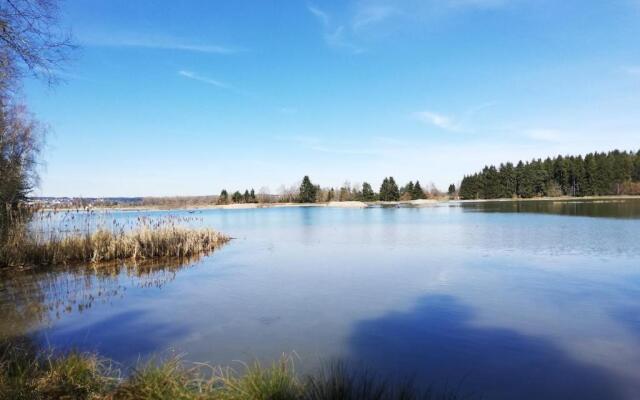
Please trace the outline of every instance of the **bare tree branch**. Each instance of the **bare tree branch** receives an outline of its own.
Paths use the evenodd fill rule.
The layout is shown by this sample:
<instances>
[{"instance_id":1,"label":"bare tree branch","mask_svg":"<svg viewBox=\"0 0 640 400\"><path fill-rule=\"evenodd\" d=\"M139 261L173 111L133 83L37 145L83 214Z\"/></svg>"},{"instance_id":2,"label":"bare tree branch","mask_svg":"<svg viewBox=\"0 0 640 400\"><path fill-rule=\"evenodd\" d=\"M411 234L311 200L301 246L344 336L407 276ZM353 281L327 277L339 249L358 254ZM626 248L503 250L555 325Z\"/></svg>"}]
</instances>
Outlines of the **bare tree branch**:
<instances>
[{"instance_id":1,"label":"bare tree branch","mask_svg":"<svg viewBox=\"0 0 640 400\"><path fill-rule=\"evenodd\" d=\"M63 30L59 24L59 2L55 0L0 0L0 80L0 90L27 74L30 74L44 80L50 84L56 83L59 79L55 72L70 58L72 51L77 47L73 44L70 32Z\"/></svg>"}]
</instances>

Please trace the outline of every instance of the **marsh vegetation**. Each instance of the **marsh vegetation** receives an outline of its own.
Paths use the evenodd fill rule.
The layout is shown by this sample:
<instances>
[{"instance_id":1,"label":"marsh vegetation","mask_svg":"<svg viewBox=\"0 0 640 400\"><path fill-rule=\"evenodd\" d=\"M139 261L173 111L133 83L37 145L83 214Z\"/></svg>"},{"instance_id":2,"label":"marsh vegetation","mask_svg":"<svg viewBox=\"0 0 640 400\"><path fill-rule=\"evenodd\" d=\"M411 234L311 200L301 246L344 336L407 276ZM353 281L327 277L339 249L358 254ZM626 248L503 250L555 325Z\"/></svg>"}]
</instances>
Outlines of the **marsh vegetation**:
<instances>
[{"instance_id":1,"label":"marsh vegetation","mask_svg":"<svg viewBox=\"0 0 640 400\"><path fill-rule=\"evenodd\" d=\"M52 351L38 351L27 341L0 343L0 398L39 400L56 398L105 400L109 399L202 400L340 400L446 399L453 400L459 397L452 391L436 394L429 390L420 390L409 381L394 383L372 373L351 368L346 364L338 362L329 364L313 375L302 376L296 373L293 356L285 356L265 367L257 362L242 365L240 370L203 363L190 363L178 357L141 362L126 375L115 363L91 353L70 352L65 354L57 354Z\"/></svg>"},{"instance_id":2,"label":"marsh vegetation","mask_svg":"<svg viewBox=\"0 0 640 400\"><path fill-rule=\"evenodd\" d=\"M161 219L137 218L134 223L121 224L115 219L110 219L107 213L101 216L100 221L110 221L96 224L97 217L91 213L76 220L77 213L66 211L61 213L51 212L28 213L28 218L19 219L15 218L1 245L0 266L11 267L53 266L57 265L106 263L110 262L148 260L162 258L185 259L209 253L230 240L228 236L209 228L189 228L184 225L194 222L192 218L178 218L169 216Z\"/></svg>"}]
</instances>

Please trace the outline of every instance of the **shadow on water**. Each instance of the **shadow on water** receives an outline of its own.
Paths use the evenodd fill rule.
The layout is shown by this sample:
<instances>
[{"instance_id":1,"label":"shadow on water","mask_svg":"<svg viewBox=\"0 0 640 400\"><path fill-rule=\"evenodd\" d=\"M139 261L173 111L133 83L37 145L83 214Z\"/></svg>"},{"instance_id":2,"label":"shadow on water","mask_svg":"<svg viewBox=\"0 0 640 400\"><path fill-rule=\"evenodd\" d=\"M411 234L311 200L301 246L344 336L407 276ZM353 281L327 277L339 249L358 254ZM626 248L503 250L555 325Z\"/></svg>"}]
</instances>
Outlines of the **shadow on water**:
<instances>
[{"instance_id":1,"label":"shadow on water","mask_svg":"<svg viewBox=\"0 0 640 400\"><path fill-rule=\"evenodd\" d=\"M96 353L103 357L121 362L127 366L135 365L136 361L142 356L155 354L159 349L163 349L166 343L170 343L177 338L187 334L187 329L178 325L153 322L145 318L145 312L137 310L123 312L84 327L56 332L45 335L41 333L36 333L36 338L41 344L45 348L51 345L55 348L70 349L79 349Z\"/></svg>"},{"instance_id":2,"label":"shadow on water","mask_svg":"<svg viewBox=\"0 0 640 400\"><path fill-rule=\"evenodd\" d=\"M403 378L410 377L423 384L433 385L436 389L440 387L455 388L462 394L480 395L487 399L619 399L623 396L615 383L615 378L604 370L572 360L566 353L548 340L524 335L507 329L487 328L472 326L473 311L449 296L434 295L421 298L410 312L393 312L376 319L362 321L357 324L349 340L350 359L382 373Z\"/></svg>"}]
</instances>

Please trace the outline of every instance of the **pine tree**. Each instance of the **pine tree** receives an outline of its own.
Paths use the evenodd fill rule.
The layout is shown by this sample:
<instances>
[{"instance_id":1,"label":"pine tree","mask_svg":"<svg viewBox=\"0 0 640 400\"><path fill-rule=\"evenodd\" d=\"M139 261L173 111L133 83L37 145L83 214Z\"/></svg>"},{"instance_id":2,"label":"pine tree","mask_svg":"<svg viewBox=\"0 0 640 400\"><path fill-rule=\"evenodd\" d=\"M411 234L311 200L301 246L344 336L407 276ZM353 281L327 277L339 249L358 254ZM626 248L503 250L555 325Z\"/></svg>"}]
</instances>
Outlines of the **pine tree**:
<instances>
[{"instance_id":1,"label":"pine tree","mask_svg":"<svg viewBox=\"0 0 640 400\"><path fill-rule=\"evenodd\" d=\"M299 194L299 201L302 203L314 203L316 200L316 195L317 193L316 188L311 182L308 176L304 176L300 187Z\"/></svg>"},{"instance_id":2,"label":"pine tree","mask_svg":"<svg viewBox=\"0 0 640 400\"><path fill-rule=\"evenodd\" d=\"M517 189L517 182L515 170L514 166L510 161L505 164L501 164L501 165L498 171L501 189L500 197L510 198L516 195Z\"/></svg>"},{"instance_id":3,"label":"pine tree","mask_svg":"<svg viewBox=\"0 0 640 400\"><path fill-rule=\"evenodd\" d=\"M560 155L553 161L552 176L552 180L556 182L559 186L564 194L568 194L570 190L569 173L568 175L567 164L564 158Z\"/></svg>"},{"instance_id":4,"label":"pine tree","mask_svg":"<svg viewBox=\"0 0 640 400\"><path fill-rule=\"evenodd\" d=\"M450 184L448 190L448 194L451 198L452 197L454 196L456 192L456 188L454 184Z\"/></svg>"},{"instance_id":5,"label":"pine tree","mask_svg":"<svg viewBox=\"0 0 640 400\"><path fill-rule=\"evenodd\" d=\"M583 194L588 196L589 195L597 195L597 166L594 154L588 154L584 160L584 173Z\"/></svg>"},{"instance_id":6,"label":"pine tree","mask_svg":"<svg viewBox=\"0 0 640 400\"><path fill-rule=\"evenodd\" d=\"M335 193L334 188L332 188L328 191L327 196L327 200L328 202L332 201L335 197Z\"/></svg>"},{"instance_id":7,"label":"pine tree","mask_svg":"<svg viewBox=\"0 0 640 400\"><path fill-rule=\"evenodd\" d=\"M424 191L421 186L419 181L417 180L413 188L412 195L412 199L415 200L425 199L426 197Z\"/></svg>"},{"instance_id":8,"label":"pine tree","mask_svg":"<svg viewBox=\"0 0 640 400\"><path fill-rule=\"evenodd\" d=\"M370 184L366 182L365 181L362 185L362 200L365 201L374 201L375 199L375 194Z\"/></svg>"},{"instance_id":9,"label":"pine tree","mask_svg":"<svg viewBox=\"0 0 640 400\"><path fill-rule=\"evenodd\" d=\"M242 202L242 195L239 191L235 191L232 196L232 202L234 203L238 203Z\"/></svg>"},{"instance_id":10,"label":"pine tree","mask_svg":"<svg viewBox=\"0 0 640 400\"><path fill-rule=\"evenodd\" d=\"M381 201L388 201L388 190L389 182L387 177L385 177L381 185L379 192L379 197Z\"/></svg>"},{"instance_id":11,"label":"pine tree","mask_svg":"<svg viewBox=\"0 0 640 400\"><path fill-rule=\"evenodd\" d=\"M633 164L632 179L633 181L640 182L640 151L638 151L634 158Z\"/></svg>"},{"instance_id":12,"label":"pine tree","mask_svg":"<svg viewBox=\"0 0 640 400\"><path fill-rule=\"evenodd\" d=\"M250 196L250 202L253 203L257 202L257 201L254 189L252 188L250 192L249 198Z\"/></svg>"},{"instance_id":13,"label":"pine tree","mask_svg":"<svg viewBox=\"0 0 640 400\"><path fill-rule=\"evenodd\" d=\"M414 185L412 181L408 181L410 182L404 186L400 191L400 194L403 195L403 194L408 193L411 197L413 194Z\"/></svg>"},{"instance_id":14,"label":"pine tree","mask_svg":"<svg viewBox=\"0 0 640 400\"><path fill-rule=\"evenodd\" d=\"M223 189L220 194L219 198L218 199L218 204L228 204L228 194L226 190L227 189Z\"/></svg>"},{"instance_id":15,"label":"pine tree","mask_svg":"<svg viewBox=\"0 0 640 400\"><path fill-rule=\"evenodd\" d=\"M497 169L492 166L486 166L480 173L466 176L462 180L459 192L460 197L465 199L511 197L515 195L522 198L565 195L574 196L620 194L636 190L634 185L640 181L640 153L613 150L607 153L591 153L584 156L559 156L543 160L537 159L526 162L519 161L515 169L511 163L503 164Z\"/></svg>"},{"instance_id":16,"label":"pine tree","mask_svg":"<svg viewBox=\"0 0 640 400\"><path fill-rule=\"evenodd\" d=\"M398 201L400 197L399 189L393 177L389 177L388 184L388 195L389 201Z\"/></svg>"},{"instance_id":17,"label":"pine tree","mask_svg":"<svg viewBox=\"0 0 640 400\"><path fill-rule=\"evenodd\" d=\"M469 200L481 198L479 191L477 174L470 176L464 176L461 182L459 190L459 197L465 200Z\"/></svg>"}]
</instances>

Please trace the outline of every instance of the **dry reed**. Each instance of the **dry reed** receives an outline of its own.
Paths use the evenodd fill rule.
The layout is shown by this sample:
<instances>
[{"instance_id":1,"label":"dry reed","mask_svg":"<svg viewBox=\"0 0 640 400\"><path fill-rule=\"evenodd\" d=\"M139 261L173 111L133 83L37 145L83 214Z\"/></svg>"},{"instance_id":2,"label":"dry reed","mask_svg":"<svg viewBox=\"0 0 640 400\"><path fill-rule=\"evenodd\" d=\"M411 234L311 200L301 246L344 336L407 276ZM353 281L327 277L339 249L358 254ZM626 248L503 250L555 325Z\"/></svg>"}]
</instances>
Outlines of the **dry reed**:
<instances>
[{"instance_id":1,"label":"dry reed","mask_svg":"<svg viewBox=\"0 0 640 400\"><path fill-rule=\"evenodd\" d=\"M184 259L198 256L213 251L231 239L227 236L209 228L189 228L178 225L180 221L170 218L155 220L138 217L136 226L128 227L114 222L110 227L100 226L92 229L89 217L83 228L73 228L68 233L59 227L39 230L24 224L15 227L8 234L0 255L0 266L46 266L135 260L150 260L162 258Z\"/></svg>"}]
</instances>

